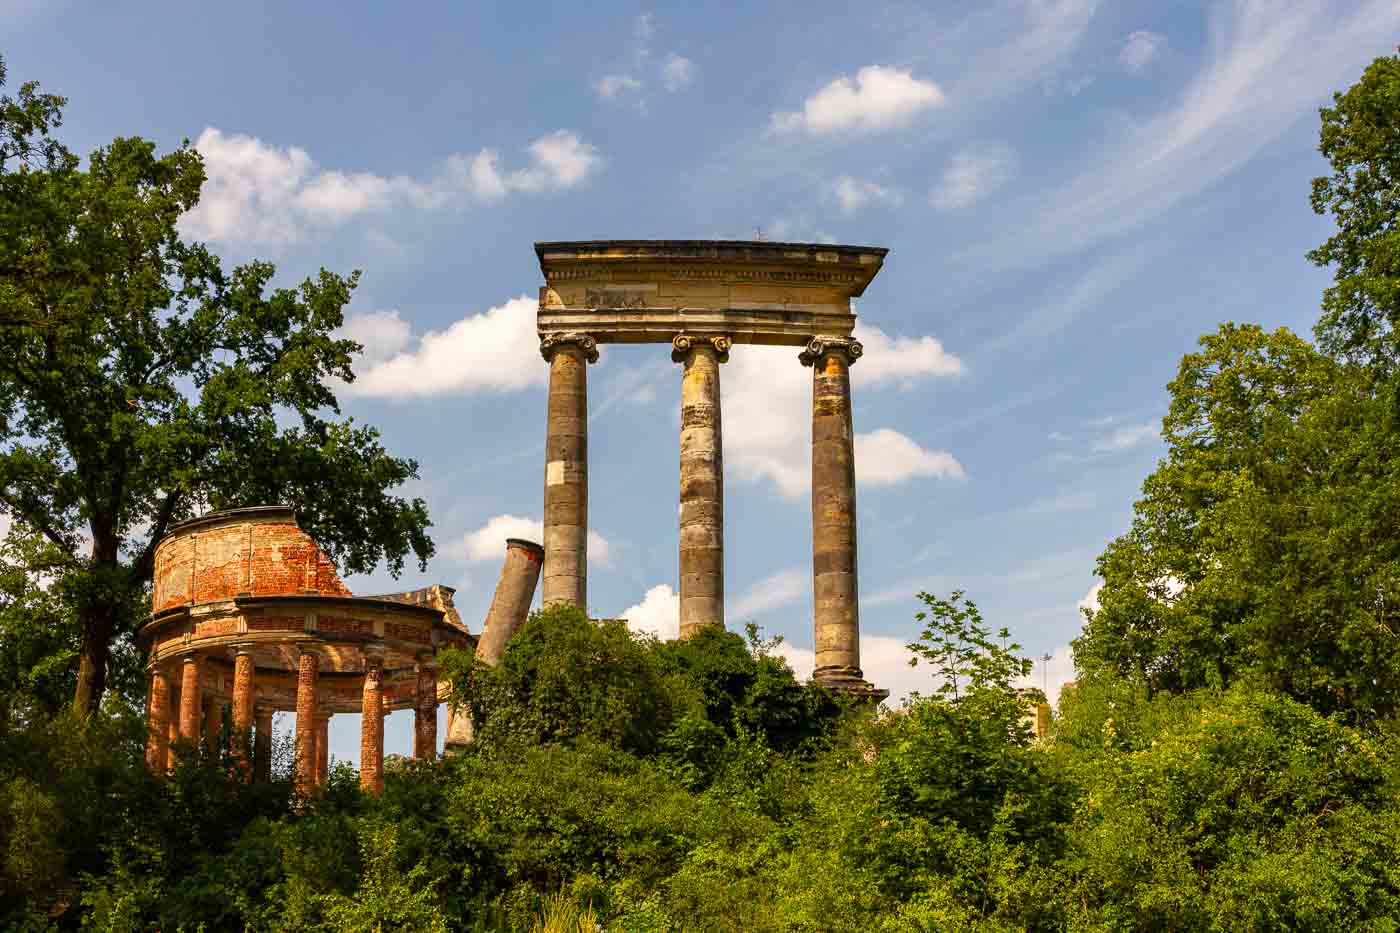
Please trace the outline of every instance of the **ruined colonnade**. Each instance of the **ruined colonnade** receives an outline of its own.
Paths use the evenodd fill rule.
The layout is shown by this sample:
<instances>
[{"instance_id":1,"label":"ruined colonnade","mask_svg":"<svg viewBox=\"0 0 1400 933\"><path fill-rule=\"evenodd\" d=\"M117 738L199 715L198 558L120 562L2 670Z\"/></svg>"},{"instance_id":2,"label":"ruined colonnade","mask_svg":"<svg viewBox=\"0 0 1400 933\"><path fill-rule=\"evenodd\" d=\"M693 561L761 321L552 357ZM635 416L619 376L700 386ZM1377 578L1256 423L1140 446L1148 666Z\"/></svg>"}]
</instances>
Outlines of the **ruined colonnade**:
<instances>
[{"instance_id":1,"label":"ruined colonnade","mask_svg":"<svg viewBox=\"0 0 1400 933\"><path fill-rule=\"evenodd\" d=\"M735 343L799 346L798 362L813 369L811 496L815 655L814 680L833 688L872 696L884 693L864 681L860 666L855 476L849 370L863 351L851 334L856 320L850 306L878 271L886 251L877 248L717 241L591 241L535 244L546 283L541 289L538 322L542 356L550 364L544 496L544 605L571 603L587 609L588 455L587 418L587 366L597 360L599 343L671 343L673 361L682 365L679 476L679 632L684 639L706 626L724 626L724 500L720 371Z\"/></svg>"}]
</instances>

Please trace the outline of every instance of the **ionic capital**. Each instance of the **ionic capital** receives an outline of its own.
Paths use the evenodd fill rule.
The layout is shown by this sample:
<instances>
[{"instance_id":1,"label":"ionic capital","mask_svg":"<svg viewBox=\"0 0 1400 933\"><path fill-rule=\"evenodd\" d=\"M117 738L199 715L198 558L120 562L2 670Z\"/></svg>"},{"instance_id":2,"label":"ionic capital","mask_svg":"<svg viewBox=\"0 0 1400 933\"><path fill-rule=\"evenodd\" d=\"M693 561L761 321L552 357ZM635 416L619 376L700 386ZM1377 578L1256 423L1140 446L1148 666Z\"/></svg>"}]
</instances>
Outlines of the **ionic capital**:
<instances>
[{"instance_id":1,"label":"ionic capital","mask_svg":"<svg viewBox=\"0 0 1400 933\"><path fill-rule=\"evenodd\" d=\"M541 337L540 350L545 362L551 362L556 352L562 347L568 345L578 346L588 363L596 363L599 357L596 339L591 335L579 332L565 332L563 333L550 333Z\"/></svg>"},{"instance_id":2,"label":"ionic capital","mask_svg":"<svg viewBox=\"0 0 1400 933\"><path fill-rule=\"evenodd\" d=\"M691 351L699 346L708 344L714 349L718 362L723 363L728 361L730 350L733 344L732 338L726 335L722 335L707 337L683 334L677 334L672 341L672 362L683 363Z\"/></svg>"},{"instance_id":3,"label":"ionic capital","mask_svg":"<svg viewBox=\"0 0 1400 933\"><path fill-rule=\"evenodd\" d=\"M803 366L811 366L818 362L826 353L839 352L844 353L848 366L854 363L863 353L863 345L852 337L820 335L812 337L798 357Z\"/></svg>"}]
</instances>

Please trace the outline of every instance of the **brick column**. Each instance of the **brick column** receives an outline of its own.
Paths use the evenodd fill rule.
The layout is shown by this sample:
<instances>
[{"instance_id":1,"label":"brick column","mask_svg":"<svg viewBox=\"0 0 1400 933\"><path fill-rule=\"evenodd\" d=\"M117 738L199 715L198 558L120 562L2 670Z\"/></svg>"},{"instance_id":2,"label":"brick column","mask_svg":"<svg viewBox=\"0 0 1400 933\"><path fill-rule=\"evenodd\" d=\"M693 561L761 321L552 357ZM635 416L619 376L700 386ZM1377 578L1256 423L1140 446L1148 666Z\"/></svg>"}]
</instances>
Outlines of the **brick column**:
<instances>
[{"instance_id":1,"label":"brick column","mask_svg":"<svg viewBox=\"0 0 1400 933\"><path fill-rule=\"evenodd\" d=\"M316 757L315 782L318 790L324 790L327 781L329 761L329 752L328 729L331 713L321 713L316 716Z\"/></svg>"},{"instance_id":2,"label":"brick column","mask_svg":"<svg viewBox=\"0 0 1400 933\"><path fill-rule=\"evenodd\" d=\"M168 732L166 770L172 770L179 764L175 746L180 737L180 717L181 703L180 692L176 683L170 691L170 707L168 711Z\"/></svg>"},{"instance_id":3,"label":"brick column","mask_svg":"<svg viewBox=\"0 0 1400 933\"><path fill-rule=\"evenodd\" d=\"M253 779L260 782L268 782L271 778L271 764L273 721L273 708L258 705L254 711L255 725L255 733L253 753Z\"/></svg>"},{"instance_id":4,"label":"brick column","mask_svg":"<svg viewBox=\"0 0 1400 933\"><path fill-rule=\"evenodd\" d=\"M587 465L587 365L599 359L595 339L585 334L549 334L541 340L541 353L550 365L548 397L543 532L545 553L543 605L570 603L586 610L586 553L588 524Z\"/></svg>"},{"instance_id":5,"label":"brick column","mask_svg":"<svg viewBox=\"0 0 1400 933\"><path fill-rule=\"evenodd\" d=\"M230 750L245 781L253 778L253 764L250 753L250 740L253 728L255 683L255 662L249 646L236 646L235 651L234 680L231 714L232 732Z\"/></svg>"},{"instance_id":6,"label":"brick column","mask_svg":"<svg viewBox=\"0 0 1400 933\"><path fill-rule=\"evenodd\" d=\"M222 724L223 704L217 699L212 697L205 700L205 708L204 739L207 752L212 756L217 755L219 748L218 742Z\"/></svg>"},{"instance_id":7,"label":"brick column","mask_svg":"<svg viewBox=\"0 0 1400 933\"><path fill-rule=\"evenodd\" d=\"M415 725L413 755L417 760L430 760L436 757L437 733L437 662L430 656L419 659L416 669L417 677L415 711Z\"/></svg>"},{"instance_id":8,"label":"brick column","mask_svg":"<svg viewBox=\"0 0 1400 933\"><path fill-rule=\"evenodd\" d=\"M683 364L680 448L679 589L679 635L684 640L706 626L724 627L723 477L720 364L727 362L731 341L728 337L700 338L680 334L672 340L672 360Z\"/></svg>"},{"instance_id":9,"label":"brick column","mask_svg":"<svg viewBox=\"0 0 1400 933\"><path fill-rule=\"evenodd\" d=\"M366 793L381 795L383 788L383 685L382 654L368 650L365 655L365 674L362 701L362 724L360 786Z\"/></svg>"},{"instance_id":10,"label":"brick column","mask_svg":"<svg viewBox=\"0 0 1400 933\"><path fill-rule=\"evenodd\" d=\"M158 665L153 664L150 673L150 690L148 700L147 716L148 732L145 757L148 770L157 775L166 773L169 742L171 697L169 678L166 671Z\"/></svg>"},{"instance_id":11,"label":"brick column","mask_svg":"<svg viewBox=\"0 0 1400 933\"><path fill-rule=\"evenodd\" d=\"M294 780L297 792L304 797L313 796L315 789L317 687L320 657L316 650L302 648L298 663L295 734L295 755Z\"/></svg>"},{"instance_id":12,"label":"brick column","mask_svg":"<svg viewBox=\"0 0 1400 933\"><path fill-rule=\"evenodd\" d=\"M857 565L856 489L849 377L849 367L862 354L862 346L852 338L819 336L812 339L800 357L802 363L813 367L812 500L815 628L815 680L827 686L862 693L874 691L864 679L860 666Z\"/></svg>"},{"instance_id":13,"label":"brick column","mask_svg":"<svg viewBox=\"0 0 1400 933\"><path fill-rule=\"evenodd\" d=\"M202 692L200 660L196 654L190 653L181 657L181 676L179 730L180 739L189 744L192 749L199 744L202 715Z\"/></svg>"}]
</instances>

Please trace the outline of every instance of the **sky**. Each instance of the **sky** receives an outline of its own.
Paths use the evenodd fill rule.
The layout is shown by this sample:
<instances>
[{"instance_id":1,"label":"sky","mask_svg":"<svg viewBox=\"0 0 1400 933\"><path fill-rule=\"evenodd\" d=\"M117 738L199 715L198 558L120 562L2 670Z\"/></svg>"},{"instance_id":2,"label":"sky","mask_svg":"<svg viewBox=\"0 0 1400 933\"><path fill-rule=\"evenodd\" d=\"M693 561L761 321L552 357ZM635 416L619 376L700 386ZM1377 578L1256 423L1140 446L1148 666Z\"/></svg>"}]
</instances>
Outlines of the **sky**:
<instances>
[{"instance_id":1,"label":"sky","mask_svg":"<svg viewBox=\"0 0 1400 933\"><path fill-rule=\"evenodd\" d=\"M1180 358L1225 320L1310 332L1328 274L1303 258L1331 229L1308 205L1309 180L1327 169L1317 152L1317 109L1398 43L1400 7L1394 0L1234 0L1112 3L1087 0L761 4L174 3L0 0L0 44L13 88L28 79L69 98L61 137L84 153L120 136L143 135L167 150L188 141L203 153L209 176L200 206L181 223L231 263L267 258L287 285L325 268L363 272L344 330L366 346L354 384L339 387L344 413L381 429L388 450L419 462L420 478L403 491L427 500L438 552L425 572L347 578L357 594L448 584L467 623L479 632L510 534L539 539L547 372L533 327L540 273L532 242L575 239L764 239L887 246L885 267L856 306L865 354L852 370L858 490L862 657L866 678L899 696L933 686L929 673L906 664L920 592L966 591L994 627L1006 626L1038 663L1032 680L1054 692L1073 675L1069 647L1094 596L1096 555L1129 525L1142 482L1164 453L1159 424ZM811 669L810 377L792 349L737 346L723 371L728 626L754 621L778 636L798 673ZM605 348L590 372L590 610L664 637L676 631L679 369L661 345ZM335 717L331 754L358 760L358 716ZM386 753L409 754L411 713L389 717Z\"/></svg>"}]
</instances>

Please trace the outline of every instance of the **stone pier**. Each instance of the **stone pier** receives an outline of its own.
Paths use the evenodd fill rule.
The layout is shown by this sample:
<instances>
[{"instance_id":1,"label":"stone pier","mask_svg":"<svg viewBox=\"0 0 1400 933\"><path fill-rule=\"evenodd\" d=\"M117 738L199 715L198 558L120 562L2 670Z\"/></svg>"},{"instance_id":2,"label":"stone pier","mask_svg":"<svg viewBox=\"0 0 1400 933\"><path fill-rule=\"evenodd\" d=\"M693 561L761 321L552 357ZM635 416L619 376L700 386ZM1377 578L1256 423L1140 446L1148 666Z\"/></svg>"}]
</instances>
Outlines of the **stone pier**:
<instances>
[{"instance_id":1,"label":"stone pier","mask_svg":"<svg viewBox=\"0 0 1400 933\"><path fill-rule=\"evenodd\" d=\"M706 626L724 627L724 567L723 476L720 365L727 361L732 342L727 336L697 337L682 334L672 339L672 360L684 366L682 381L679 476L680 482L679 547L679 635L684 640Z\"/></svg>"},{"instance_id":2,"label":"stone pier","mask_svg":"<svg viewBox=\"0 0 1400 933\"><path fill-rule=\"evenodd\" d=\"M420 659L416 670L417 680L416 684L413 758L420 760L430 760L436 757L437 735L437 663L430 656Z\"/></svg>"},{"instance_id":3,"label":"stone pier","mask_svg":"<svg viewBox=\"0 0 1400 933\"><path fill-rule=\"evenodd\" d=\"M544 606L571 603L586 610L588 507L587 455L587 366L598 359L595 338L585 334L555 334L541 341L541 353L550 365L547 417L543 533L545 549L543 599Z\"/></svg>"},{"instance_id":4,"label":"stone pier","mask_svg":"<svg viewBox=\"0 0 1400 933\"><path fill-rule=\"evenodd\" d=\"M303 797L310 797L315 793L316 749L316 738L317 690L320 661L319 654L314 650L302 649L299 656L296 686L295 748L294 781L297 793Z\"/></svg>"}]
</instances>

